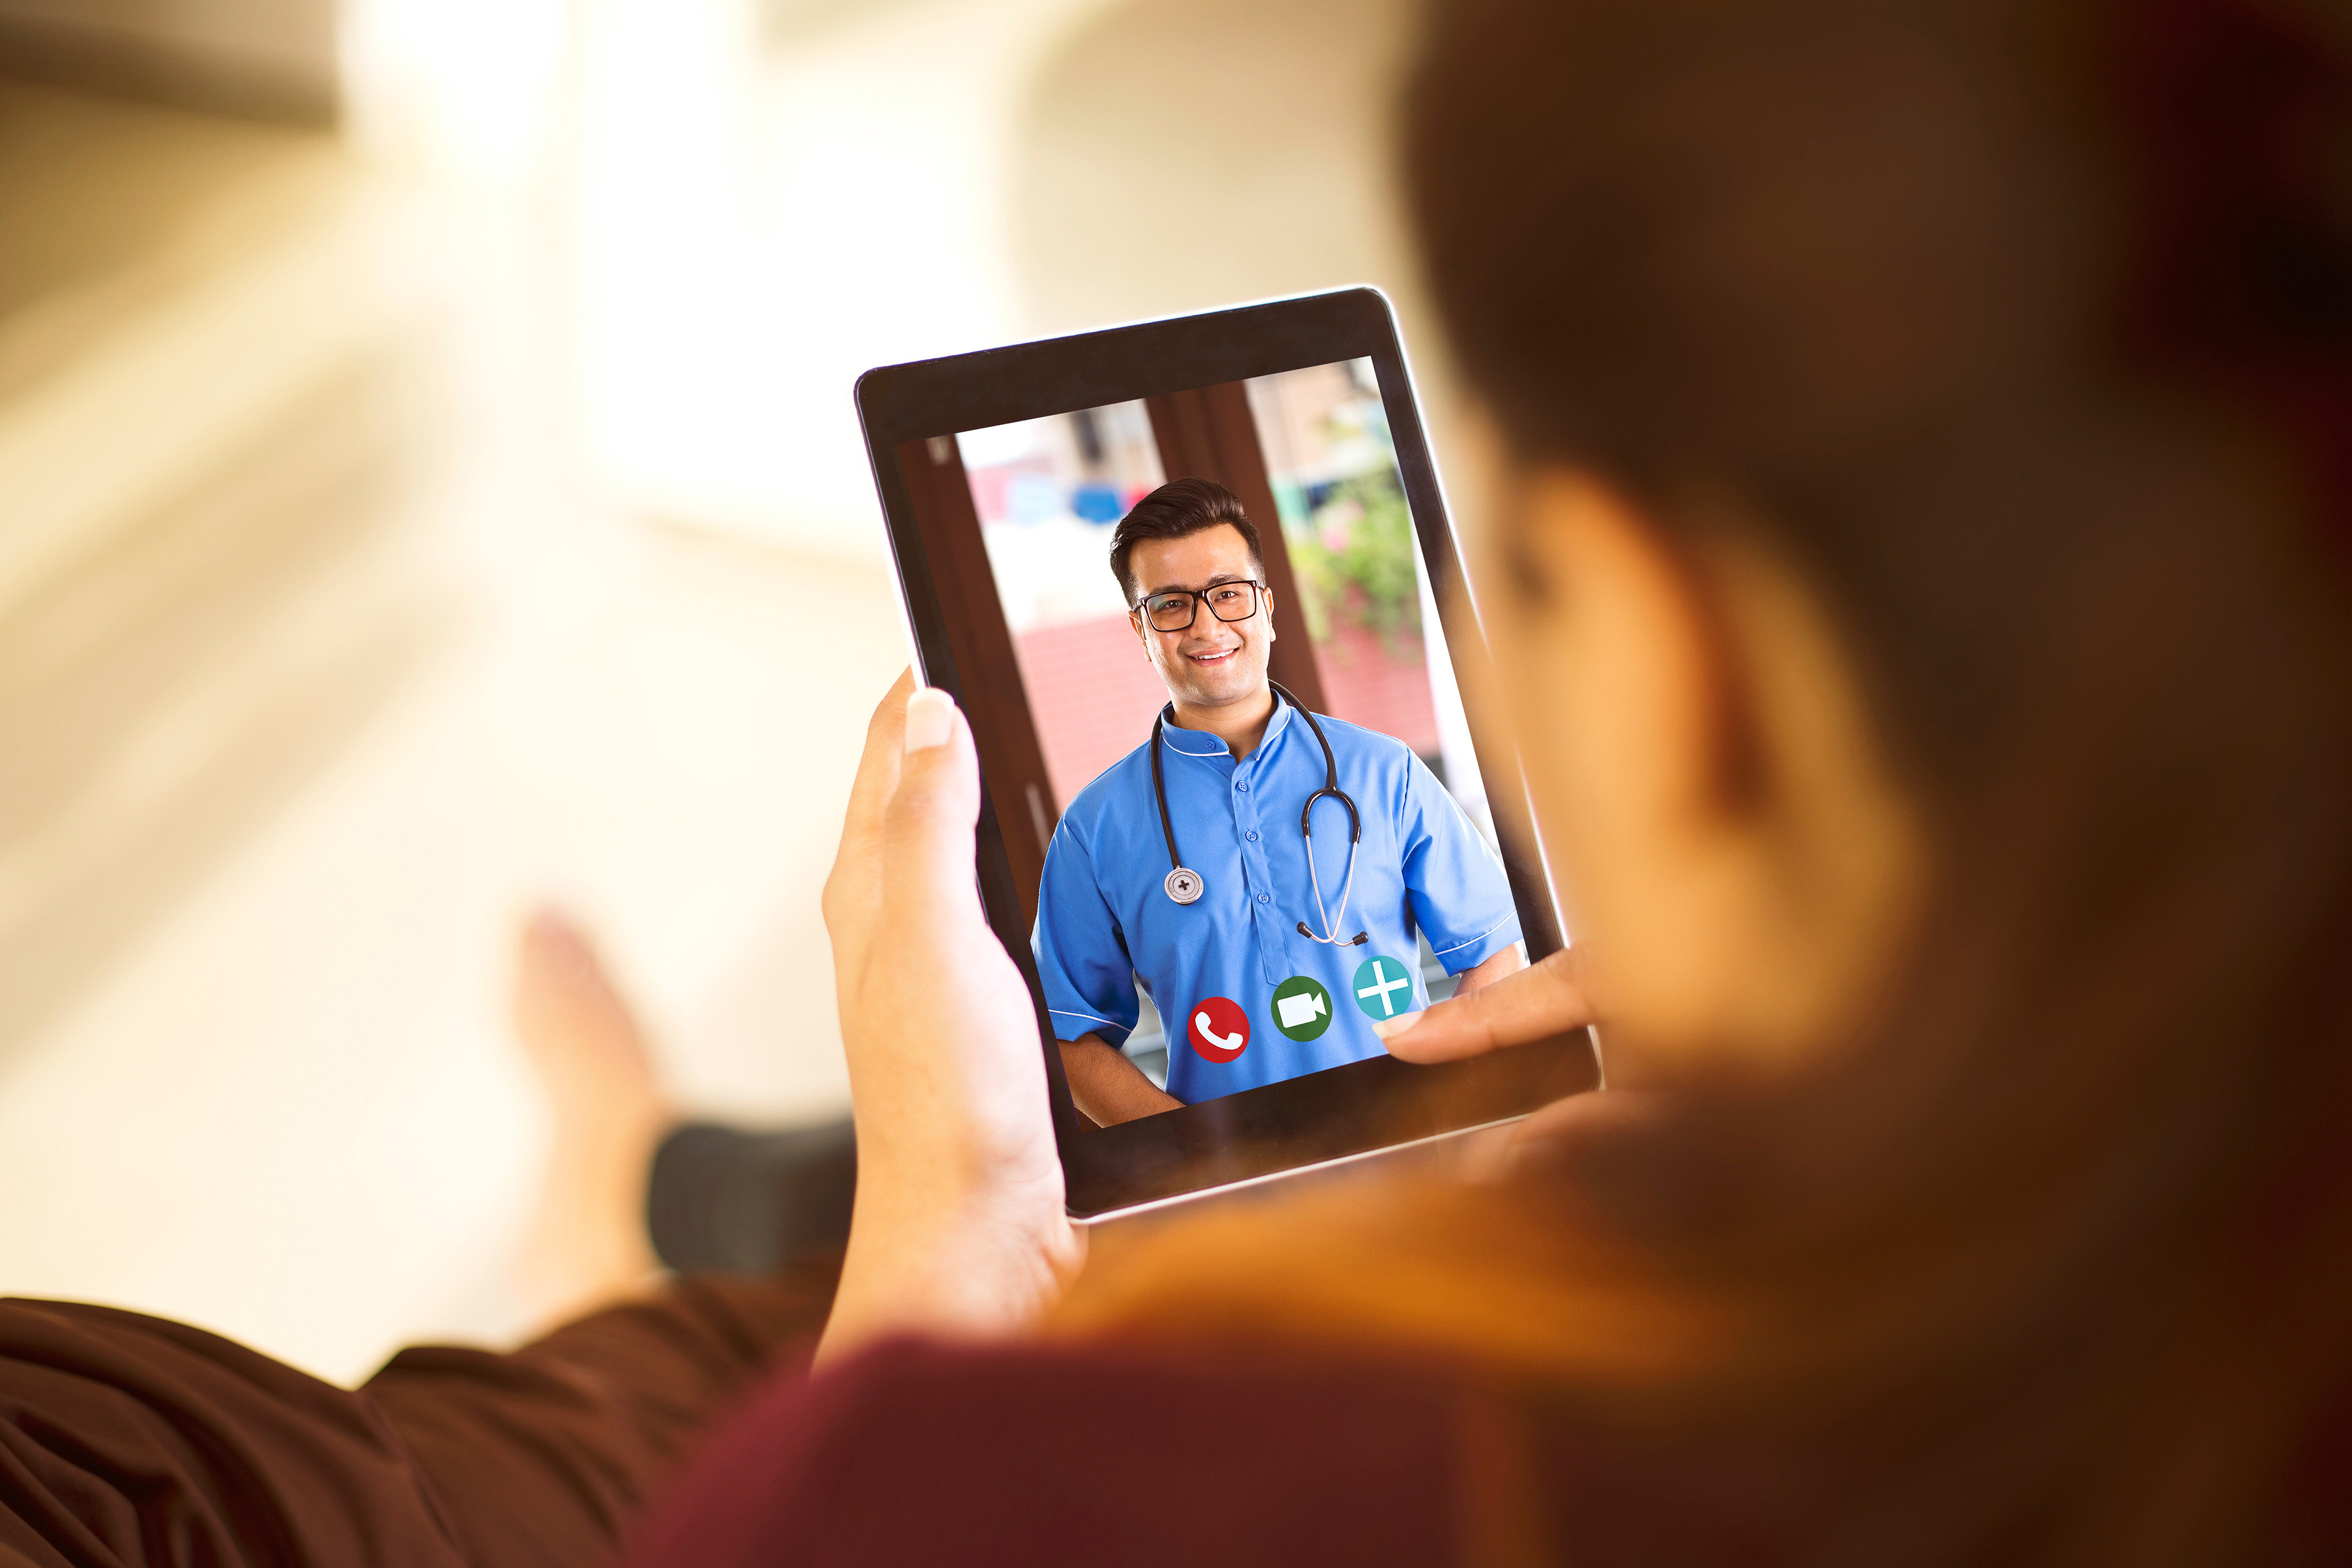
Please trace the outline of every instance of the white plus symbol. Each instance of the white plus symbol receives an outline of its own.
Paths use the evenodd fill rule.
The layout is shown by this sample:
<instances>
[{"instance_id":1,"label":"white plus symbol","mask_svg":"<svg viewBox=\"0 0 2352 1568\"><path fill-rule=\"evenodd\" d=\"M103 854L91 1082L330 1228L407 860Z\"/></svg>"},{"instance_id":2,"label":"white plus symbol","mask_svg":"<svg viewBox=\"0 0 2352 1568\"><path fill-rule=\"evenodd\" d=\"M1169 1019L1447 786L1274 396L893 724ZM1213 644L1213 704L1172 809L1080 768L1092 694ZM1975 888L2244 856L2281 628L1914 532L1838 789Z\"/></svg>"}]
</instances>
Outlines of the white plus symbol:
<instances>
[{"instance_id":1,"label":"white plus symbol","mask_svg":"<svg viewBox=\"0 0 2352 1568\"><path fill-rule=\"evenodd\" d=\"M1381 961L1375 959L1372 964L1375 979L1373 985L1358 990L1359 998L1378 997L1383 1010L1383 1017L1393 1016L1395 1010L1391 994L1399 989L1409 989L1409 981L1401 973L1398 978L1387 979Z\"/></svg>"}]
</instances>

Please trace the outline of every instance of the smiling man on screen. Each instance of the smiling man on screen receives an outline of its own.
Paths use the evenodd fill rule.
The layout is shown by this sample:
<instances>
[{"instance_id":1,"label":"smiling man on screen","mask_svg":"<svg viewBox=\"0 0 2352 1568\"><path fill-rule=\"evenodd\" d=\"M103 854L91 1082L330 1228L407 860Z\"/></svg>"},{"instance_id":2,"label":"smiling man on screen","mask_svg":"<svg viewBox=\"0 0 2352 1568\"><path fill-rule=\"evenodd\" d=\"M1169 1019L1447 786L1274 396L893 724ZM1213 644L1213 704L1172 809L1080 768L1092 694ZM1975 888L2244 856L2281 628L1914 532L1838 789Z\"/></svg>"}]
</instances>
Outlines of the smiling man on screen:
<instances>
[{"instance_id":1,"label":"smiling man on screen","mask_svg":"<svg viewBox=\"0 0 2352 1568\"><path fill-rule=\"evenodd\" d=\"M1418 934L1466 991L1523 966L1516 911L1502 867L1429 769L1399 740L1299 709L1268 681L1273 606L1256 529L1229 489L1192 478L1165 485L1138 503L1116 529L1110 554L1137 634L1171 699L1150 739L1088 784L1066 811L1047 849L1033 944L1075 1102L1105 1126L1381 1054L1371 1023L1420 1007ZM1139 982L1164 1016L1169 1037L1168 1089L1162 1092L1118 1048L1137 1023Z\"/></svg>"}]
</instances>

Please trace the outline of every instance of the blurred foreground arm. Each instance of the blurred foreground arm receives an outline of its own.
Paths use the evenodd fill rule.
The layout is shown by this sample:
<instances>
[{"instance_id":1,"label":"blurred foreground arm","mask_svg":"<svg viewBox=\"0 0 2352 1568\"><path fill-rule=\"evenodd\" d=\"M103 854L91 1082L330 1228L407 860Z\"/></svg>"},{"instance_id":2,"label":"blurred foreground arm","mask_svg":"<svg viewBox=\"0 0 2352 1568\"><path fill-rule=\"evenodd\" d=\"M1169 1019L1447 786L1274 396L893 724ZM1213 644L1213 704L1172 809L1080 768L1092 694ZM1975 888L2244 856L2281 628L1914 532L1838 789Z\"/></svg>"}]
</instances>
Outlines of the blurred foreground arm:
<instances>
[{"instance_id":1,"label":"blurred foreground arm","mask_svg":"<svg viewBox=\"0 0 2352 1568\"><path fill-rule=\"evenodd\" d=\"M1130 1058L1091 1032L1074 1041L1058 1042L1072 1098L1079 1110L1099 1126L1109 1126L1180 1107L1183 1103L1157 1087Z\"/></svg>"},{"instance_id":2,"label":"blurred foreground arm","mask_svg":"<svg viewBox=\"0 0 2352 1568\"><path fill-rule=\"evenodd\" d=\"M841 1287L818 1353L826 1360L894 1331L972 1336L1017 1331L1055 1300L1083 1258L1082 1237L1068 1221L1034 1013L1025 982L984 920L972 869L980 779L970 731L950 699L903 678L875 713L824 904L832 941L857 1144L857 1189Z\"/></svg>"}]
</instances>

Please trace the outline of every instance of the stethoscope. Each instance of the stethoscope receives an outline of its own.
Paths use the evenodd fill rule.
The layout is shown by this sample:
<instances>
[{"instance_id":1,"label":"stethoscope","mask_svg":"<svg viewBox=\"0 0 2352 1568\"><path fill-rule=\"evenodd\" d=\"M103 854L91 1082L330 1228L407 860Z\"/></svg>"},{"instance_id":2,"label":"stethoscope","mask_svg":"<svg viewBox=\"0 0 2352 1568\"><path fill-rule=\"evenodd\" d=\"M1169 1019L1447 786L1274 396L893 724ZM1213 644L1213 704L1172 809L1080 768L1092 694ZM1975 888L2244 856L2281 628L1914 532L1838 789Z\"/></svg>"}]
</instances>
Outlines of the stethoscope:
<instances>
[{"instance_id":1,"label":"stethoscope","mask_svg":"<svg viewBox=\"0 0 2352 1568\"><path fill-rule=\"evenodd\" d=\"M1325 758L1327 773L1325 786L1309 795L1301 811L1300 824L1322 934L1310 931L1302 920L1297 923L1297 931L1310 940L1336 946L1364 944L1369 933L1360 931L1349 939L1339 939L1334 933L1351 897L1353 874L1361 834L1360 817L1355 802L1339 786L1335 758L1327 738L1315 716L1281 685L1268 681L1272 691L1298 712L1313 731ZM1346 878L1336 914L1326 910L1312 850L1311 812L1315 803L1327 796L1336 798L1349 813L1351 831ZM1178 851L1165 790L1161 749L1162 730L1173 710L1171 703L1156 717L1150 742L1151 771L1160 816L1172 868L1162 883L1169 899L1181 905L1191 905L1202 897L1205 886L1201 875L1183 865Z\"/></svg>"}]
</instances>

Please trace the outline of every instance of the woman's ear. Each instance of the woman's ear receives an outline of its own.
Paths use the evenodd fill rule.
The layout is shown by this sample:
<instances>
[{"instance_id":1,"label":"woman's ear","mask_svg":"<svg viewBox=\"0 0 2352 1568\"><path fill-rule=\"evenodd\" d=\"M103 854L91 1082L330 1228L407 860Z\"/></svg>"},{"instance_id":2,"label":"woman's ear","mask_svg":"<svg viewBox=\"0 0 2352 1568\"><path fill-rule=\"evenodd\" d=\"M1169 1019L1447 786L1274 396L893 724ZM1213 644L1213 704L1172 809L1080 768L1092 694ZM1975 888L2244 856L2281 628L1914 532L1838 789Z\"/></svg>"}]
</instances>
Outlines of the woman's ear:
<instances>
[{"instance_id":1,"label":"woman's ear","mask_svg":"<svg viewBox=\"0 0 2352 1568\"><path fill-rule=\"evenodd\" d=\"M1511 471L1499 486L1510 516L1484 552L1485 580L1510 585L1487 594L1499 689L1524 752L1534 805L1576 940L1591 942L1595 996L1619 1034L1667 1053L1727 1048L1782 1058L1839 1034L1846 1002L1888 958L1888 933L1905 934L1924 858L1908 805L1887 777L1849 660L1807 586L1750 531L1725 523L1671 534L1617 490L1582 469L1550 465ZM1627 1082L1621 1053L1612 1056L1612 1081Z\"/></svg>"}]
</instances>

